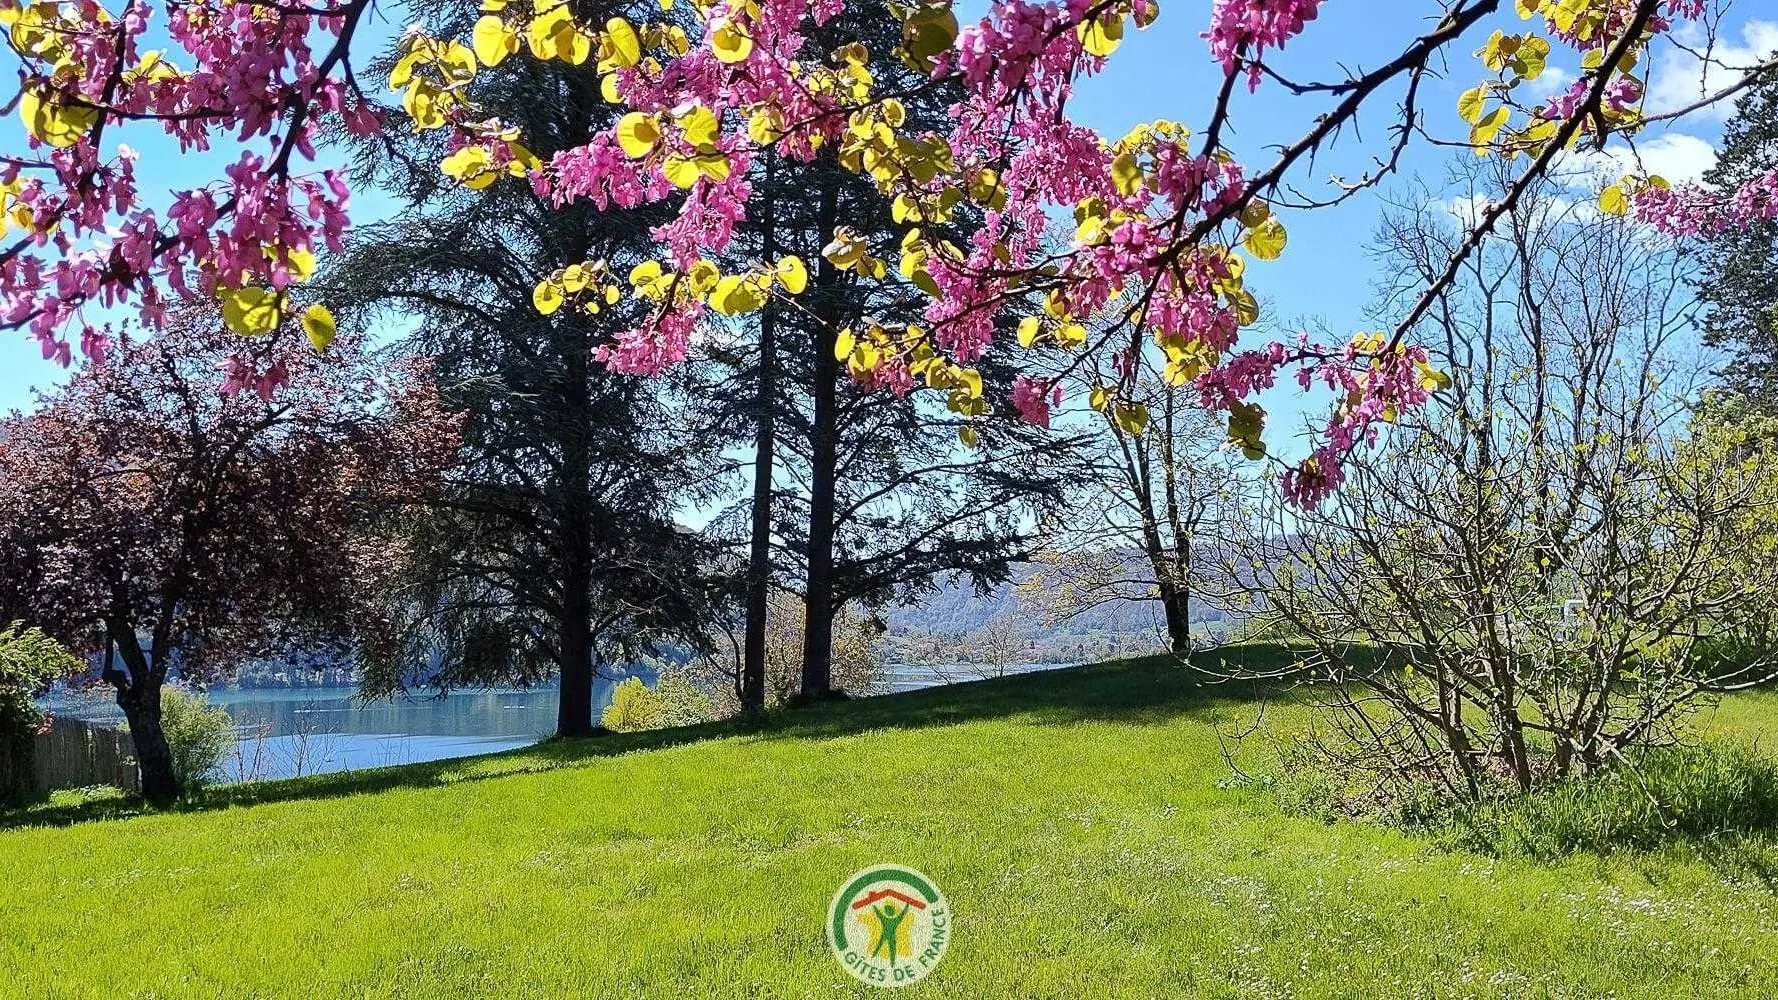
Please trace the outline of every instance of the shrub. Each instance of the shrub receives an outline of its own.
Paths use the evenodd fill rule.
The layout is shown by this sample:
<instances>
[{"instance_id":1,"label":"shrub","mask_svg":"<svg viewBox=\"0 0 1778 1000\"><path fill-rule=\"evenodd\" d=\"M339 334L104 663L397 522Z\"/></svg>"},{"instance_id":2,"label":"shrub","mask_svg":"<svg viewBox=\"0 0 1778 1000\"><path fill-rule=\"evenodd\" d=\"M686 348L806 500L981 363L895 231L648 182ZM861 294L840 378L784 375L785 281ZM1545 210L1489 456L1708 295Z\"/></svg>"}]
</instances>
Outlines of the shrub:
<instances>
[{"instance_id":1,"label":"shrub","mask_svg":"<svg viewBox=\"0 0 1778 1000\"><path fill-rule=\"evenodd\" d=\"M605 710L600 723L606 728L618 732L631 732L693 725L714 720L719 715L716 703L700 686L682 671L663 669L654 688L649 688L639 677L630 677L616 686L612 702Z\"/></svg>"},{"instance_id":2,"label":"shrub","mask_svg":"<svg viewBox=\"0 0 1778 1000\"><path fill-rule=\"evenodd\" d=\"M237 737L234 721L224 708L210 704L204 694L171 684L161 690L162 726L172 755L174 772L183 786L190 790L213 776L221 764L236 747Z\"/></svg>"},{"instance_id":3,"label":"shrub","mask_svg":"<svg viewBox=\"0 0 1778 1000\"><path fill-rule=\"evenodd\" d=\"M694 725L714 720L718 715L714 700L690 678L679 672L670 672L662 675L653 692L661 704L661 714L657 724L661 728Z\"/></svg>"},{"instance_id":4,"label":"shrub","mask_svg":"<svg viewBox=\"0 0 1778 1000\"><path fill-rule=\"evenodd\" d=\"M1327 768L1294 758L1272 785L1287 810L1329 818L1362 818L1431 837L1449 847L1496 856L1548 860L1583 851L1650 850L1678 841L1704 841L1778 832L1778 760L1743 742L1715 739L1701 744L1635 750L1609 767L1568 777L1524 794L1505 781L1481 801L1462 803L1437 794L1431 781L1358 791Z\"/></svg>"},{"instance_id":5,"label":"shrub","mask_svg":"<svg viewBox=\"0 0 1778 1000\"><path fill-rule=\"evenodd\" d=\"M34 697L54 679L78 672L82 667L81 661L56 641L36 628L26 628L19 622L0 629L0 801L21 797L29 791L35 736L47 720L34 701Z\"/></svg>"},{"instance_id":6,"label":"shrub","mask_svg":"<svg viewBox=\"0 0 1778 1000\"><path fill-rule=\"evenodd\" d=\"M1702 840L1778 830L1778 760L1747 744L1722 740L1696 745L1643 750L1610 768L1564 780L1532 794L1474 804L1451 814L1446 837L1457 846L1489 853L1547 859L1574 852L1654 848L1677 839Z\"/></svg>"},{"instance_id":7,"label":"shrub","mask_svg":"<svg viewBox=\"0 0 1778 1000\"><path fill-rule=\"evenodd\" d=\"M662 699L639 678L632 675L614 688L612 703L604 711L601 721L604 728L617 732L635 732L659 727L666 707Z\"/></svg>"}]
</instances>

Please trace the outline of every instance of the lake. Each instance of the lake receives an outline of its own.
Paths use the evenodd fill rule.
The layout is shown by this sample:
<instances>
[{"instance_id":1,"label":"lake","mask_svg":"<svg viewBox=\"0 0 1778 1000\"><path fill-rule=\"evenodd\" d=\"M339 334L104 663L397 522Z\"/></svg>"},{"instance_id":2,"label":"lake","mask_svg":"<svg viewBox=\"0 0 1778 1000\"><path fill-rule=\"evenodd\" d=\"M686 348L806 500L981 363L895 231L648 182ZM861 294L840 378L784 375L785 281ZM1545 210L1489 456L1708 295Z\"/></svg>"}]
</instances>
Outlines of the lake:
<instances>
[{"instance_id":1,"label":"lake","mask_svg":"<svg viewBox=\"0 0 1778 1000\"><path fill-rule=\"evenodd\" d=\"M359 699L355 688L218 688L207 692L210 701L227 709L239 728L235 755L224 764L221 781L263 780L431 761L508 750L532 745L555 731L557 691L552 687L525 690L459 691L442 698L424 696L367 701ZM1008 673L1022 673L1055 665L1021 664L995 668L961 665L903 665L886 666L879 678L884 690L896 692ZM82 695L58 694L47 700L46 707L60 716L121 725L123 717L106 689ZM600 677L595 687L596 716L610 701L615 681Z\"/></svg>"},{"instance_id":2,"label":"lake","mask_svg":"<svg viewBox=\"0 0 1778 1000\"><path fill-rule=\"evenodd\" d=\"M207 693L211 702L225 708L238 724L239 738L233 758L225 762L222 781L261 780L445 759L519 748L548 736L555 729L557 692L552 688L455 692L443 698L424 697L369 701L359 699L355 688L304 688L300 689L216 689ZM122 712L103 694L93 697L51 698L48 706L57 714L94 721L122 723ZM611 682L601 681L597 693L602 705L609 702Z\"/></svg>"}]
</instances>

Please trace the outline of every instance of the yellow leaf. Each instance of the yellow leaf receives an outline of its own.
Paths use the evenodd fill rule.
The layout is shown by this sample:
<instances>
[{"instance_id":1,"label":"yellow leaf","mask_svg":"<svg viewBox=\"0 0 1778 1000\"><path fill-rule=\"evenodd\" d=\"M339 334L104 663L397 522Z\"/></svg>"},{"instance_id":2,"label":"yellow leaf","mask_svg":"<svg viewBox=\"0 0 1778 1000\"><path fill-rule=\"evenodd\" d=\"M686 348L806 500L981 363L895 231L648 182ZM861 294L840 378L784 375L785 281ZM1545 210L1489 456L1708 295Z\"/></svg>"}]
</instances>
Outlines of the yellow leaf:
<instances>
[{"instance_id":1,"label":"yellow leaf","mask_svg":"<svg viewBox=\"0 0 1778 1000\"><path fill-rule=\"evenodd\" d=\"M335 339L337 330L334 316L326 306L321 304L313 304L305 312L300 322L314 349L318 352L325 352Z\"/></svg>"},{"instance_id":2,"label":"yellow leaf","mask_svg":"<svg viewBox=\"0 0 1778 1000\"><path fill-rule=\"evenodd\" d=\"M1111 176L1119 192L1127 197L1136 195L1143 188L1144 176L1135 156L1125 152L1115 158L1111 167Z\"/></svg>"},{"instance_id":3,"label":"yellow leaf","mask_svg":"<svg viewBox=\"0 0 1778 1000\"><path fill-rule=\"evenodd\" d=\"M707 151L713 147L719 135L719 121L716 115L708 108L701 105L695 105L681 115L677 116L676 122L683 132L685 139L693 145Z\"/></svg>"},{"instance_id":4,"label":"yellow leaf","mask_svg":"<svg viewBox=\"0 0 1778 1000\"><path fill-rule=\"evenodd\" d=\"M834 351L835 360L844 361L850 357L856 344L856 336L850 328L840 331L836 339Z\"/></svg>"},{"instance_id":5,"label":"yellow leaf","mask_svg":"<svg viewBox=\"0 0 1778 1000\"><path fill-rule=\"evenodd\" d=\"M1124 35L1124 15L1120 12L1108 11L1095 18L1077 24L1077 37L1088 54L1101 57L1110 55L1118 48Z\"/></svg>"},{"instance_id":6,"label":"yellow leaf","mask_svg":"<svg viewBox=\"0 0 1778 1000\"><path fill-rule=\"evenodd\" d=\"M306 281L315 272L316 258L312 251L300 248L287 251L284 255L286 267L292 279L298 282Z\"/></svg>"},{"instance_id":7,"label":"yellow leaf","mask_svg":"<svg viewBox=\"0 0 1778 1000\"><path fill-rule=\"evenodd\" d=\"M1526 35L1515 54L1511 64L1515 72L1524 80L1535 80L1542 74L1547 65L1547 59L1551 50L1548 41L1538 35Z\"/></svg>"},{"instance_id":8,"label":"yellow leaf","mask_svg":"<svg viewBox=\"0 0 1778 1000\"><path fill-rule=\"evenodd\" d=\"M280 295L272 289L251 286L237 289L224 289L220 294L223 318L226 327L241 336L257 336L267 334L276 330L282 318Z\"/></svg>"},{"instance_id":9,"label":"yellow leaf","mask_svg":"<svg viewBox=\"0 0 1778 1000\"><path fill-rule=\"evenodd\" d=\"M484 65L490 67L496 66L508 56L516 52L519 46L518 35L500 17L490 14L478 19L471 34L475 56Z\"/></svg>"},{"instance_id":10,"label":"yellow leaf","mask_svg":"<svg viewBox=\"0 0 1778 1000\"><path fill-rule=\"evenodd\" d=\"M449 83L456 84L465 83L473 79L478 65L473 50L457 41L447 43L435 63L439 71Z\"/></svg>"},{"instance_id":11,"label":"yellow leaf","mask_svg":"<svg viewBox=\"0 0 1778 1000\"><path fill-rule=\"evenodd\" d=\"M959 34L959 23L955 13L949 5L917 8L903 21L902 52L907 62L917 70L924 73L931 71L938 56L952 48Z\"/></svg>"},{"instance_id":12,"label":"yellow leaf","mask_svg":"<svg viewBox=\"0 0 1778 1000\"><path fill-rule=\"evenodd\" d=\"M750 313L759 309L765 304L766 296L748 276L727 276L718 281L710 296L710 306L722 315L732 316Z\"/></svg>"},{"instance_id":13,"label":"yellow leaf","mask_svg":"<svg viewBox=\"0 0 1778 1000\"><path fill-rule=\"evenodd\" d=\"M487 150L480 146L466 146L452 153L441 162L441 169L446 175L458 180L474 191L489 187L499 176L499 172L494 169Z\"/></svg>"},{"instance_id":14,"label":"yellow leaf","mask_svg":"<svg viewBox=\"0 0 1778 1000\"><path fill-rule=\"evenodd\" d=\"M1510 110L1503 104L1485 115L1473 126L1470 139L1471 145L1480 153L1485 154L1488 146L1498 134L1510 116Z\"/></svg>"},{"instance_id":15,"label":"yellow leaf","mask_svg":"<svg viewBox=\"0 0 1778 1000\"><path fill-rule=\"evenodd\" d=\"M1627 213L1630 205L1629 200L1621 184L1613 184L1602 190L1598 200L1599 208L1608 215L1621 216Z\"/></svg>"},{"instance_id":16,"label":"yellow leaf","mask_svg":"<svg viewBox=\"0 0 1778 1000\"><path fill-rule=\"evenodd\" d=\"M559 310L565 301L562 289L552 281L545 281L536 286L533 295L533 304L541 315L550 315Z\"/></svg>"},{"instance_id":17,"label":"yellow leaf","mask_svg":"<svg viewBox=\"0 0 1778 1000\"><path fill-rule=\"evenodd\" d=\"M1144 404L1136 402L1119 402L1114 409L1114 420L1119 430L1132 436L1140 436L1144 433L1148 420L1148 412Z\"/></svg>"},{"instance_id":18,"label":"yellow leaf","mask_svg":"<svg viewBox=\"0 0 1778 1000\"><path fill-rule=\"evenodd\" d=\"M20 115L26 127L36 138L57 148L66 148L74 145L97 123L98 111L92 108L66 106L44 99L35 87L27 87L21 92L19 104Z\"/></svg>"},{"instance_id":19,"label":"yellow leaf","mask_svg":"<svg viewBox=\"0 0 1778 1000\"><path fill-rule=\"evenodd\" d=\"M966 448L975 449L979 443L979 435L975 427L968 425L964 425L959 428L958 434L960 443Z\"/></svg>"},{"instance_id":20,"label":"yellow leaf","mask_svg":"<svg viewBox=\"0 0 1778 1000\"><path fill-rule=\"evenodd\" d=\"M1257 259L1269 261L1278 259L1282 255L1287 243L1287 233L1285 228L1276 217L1268 217L1261 225L1248 231L1243 239L1243 246Z\"/></svg>"},{"instance_id":21,"label":"yellow leaf","mask_svg":"<svg viewBox=\"0 0 1778 1000\"><path fill-rule=\"evenodd\" d=\"M776 273L779 283L792 295L800 294L806 289L808 276L806 266L800 257L792 255L781 259L778 263Z\"/></svg>"},{"instance_id":22,"label":"yellow leaf","mask_svg":"<svg viewBox=\"0 0 1778 1000\"><path fill-rule=\"evenodd\" d=\"M1465 91L1459 97L1457 107L1460 117L1466 122L1472 125L1476 124L1481 118L1484 108L1484 103L1489 90L1487 84L1482 84Z\"/></svg>"},{"instance_id":23,"label":"yellow leaf","mask_svg":"<svg viewBox=\"0 0 1778 1000\"><path fill-rule=\"evenodd\" d=\"M725 63L736 63L746 59L753 49L753 40L744 26L732 20L728 20L717 26L711 33L711 50L717 59Z\"/></svg>"},{"instance_id":24,"label":"yellow leaf","mask_svg":"<svg viewBox=\"0 0 1778 1000\"><path fill-rule=\"evenodd\" d=\"M690 160L682 157L669 155L661 164L662 175L672 184L681 189L689 189L695 185L699 176L699 172L695 164Z\"/></svg>"},{"instance_id":25,"label":"yellow leaf","mask_svg":"<svg viewBox=\"0 0 1778 1000\"><path fill-rule=\"evenodd\" d=\"M565 2L538 14L529 24L527 32L527 44L533 56L541 60L555 59L560 53L559 48L566 36L557 29L566 28L568 36L572 34L572 16Z\"/></svg>"},{"instance_id":26,"label":"yellow leaf","mask_svg":"<svg viewBox=\"0 0 1778 1000\"><path fill-rule=\"evenodd\" d=\"M659 145L661 138L659 124L653 115L641 112L631 112L622 117L616 128L616 137L623 152L632 159L639 159L650 155Z\"/></svg>"},{"instance_id":27,"label":"yellow leaf","mask_svg":"<svg viewBox=\"0 0 1778 1000\"><path fill-rule=\"evenodd\" d=\"M400 58L391 70L388 82L390 90L399 90L405 86L411 81L415 67L420 63L421 53L417 50L408 53Z\"/></svg>"},{"instance_id":28,"label":"yellow leaf","mask_svg":"<svg viewBox=\"0 0 1778 1000\"><path fill-rule=\"evenodd\" d=\"M852 270L862 262L867 252L867 247L854 231L846 227L842 227L836 230L833 241L823 251L823 256L841 270Z\"/></svg>"},{"instance_id":29,"label":"yellow leaf","mask_svg":"<svg viewBox=\"0 0 1778 1000\"><path fill-rule=\"evenodd\" d=\"M620 67L627 68L636 66L640 61L641 56L639 39L634 29L626 19L619 17L613 17L606 23L606 38L610 45L610 55L613 62Z\"/></svg>"},{"instance_id":30,"label":"yellow leaf","mask_svg":"<svg viewBox=\"0 0 1778 1000\"><path fill-rule=\"evenodd\" d=\"M1041 320L1035 316L1029 316L1023 318L1020 322L1018 330L1018 342L1021 347L1028 348L1032 347L1041 329Z\"/></svg>"},{"instance_id":31,"label":"yellow leaf","mask_svg":"<svg viewBox=\"0 0 1778 1000\"><path fill-rule=\"evenodd\" d=\"M782 124L781 115L774 108L760 108L753 113L749 120L748 131L750 139L757 145L764 146L776 142L782 135Z\"/></svg>"},{"instance_id":32,"label":"yellow leaf","mask_svg":"<svg viewBox=\"0 0 1778 1000\"><path fill-rule=\"evenodd\" d=\"M591 36L573 27L571 23L558 29L556 39L558 57L572 65L580 65L586 62L592 52L594 40Z\"/></svg>"},{"instance_id":33,"label":"yellow leaf","mask_svg":"<svg viewBox=\"0 0 1778 1000\"><path fill-rule=\"evenodd\" d=\"M664 277L664 267L659 261L649 260L636 265L630 273L629 280L638 291L644 291L651 288Z\"/></svg>"},{"instance_id":34,"label":"yellow leaf","mask_svg":"<svg viewBox=\"0 0 1778 1000\"><path fill-rule=\"evenodd\" d=\"M720 272L715 264L707 260L699 260L686 272L685 279L689 286L695 293L702 295L706 294L715 287L721 277Z\"/></svg>"},{"instance_id":35,"label":"yellow leaf","mask_svg":"<svg viewBox=\"0 0 1778 1000\"><path fill-rule=\"evenodd\" d=\"M417 129L430 129L442 127L446 122L443 107L439 99L440 92L437 87L427 81L417 81L405 91L403 98L404 108Z\"/></svg>"}]
</instances>

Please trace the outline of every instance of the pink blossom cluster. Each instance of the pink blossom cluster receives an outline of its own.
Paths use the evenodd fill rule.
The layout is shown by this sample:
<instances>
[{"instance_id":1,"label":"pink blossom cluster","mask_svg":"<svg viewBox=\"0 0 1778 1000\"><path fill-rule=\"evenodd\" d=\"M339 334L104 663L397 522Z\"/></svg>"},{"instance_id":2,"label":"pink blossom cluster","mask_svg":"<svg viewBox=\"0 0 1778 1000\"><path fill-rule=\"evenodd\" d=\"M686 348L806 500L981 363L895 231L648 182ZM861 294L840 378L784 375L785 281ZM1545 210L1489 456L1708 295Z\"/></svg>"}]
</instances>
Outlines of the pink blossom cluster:
<instances>
[{"instance_id":1,"label":"pink blossom cluster","mask_svg":"<svg viewBox=\"0 0 1778 1000\"><path fill-rule=\"evenodd\" d=\"M1060 405L1062 398L1061 387L1040 379L1034 379L1024 375L1015 376L1011 400L1023 419L1032 424L1046 428L1050 426L1052 405Z\"/></svg>"},{"instance_id":2,"label":"pink blossom cluster","mask_svg":"<svg viewBox=\"0 0 1778 1000\"><path fill-rule=\"evenodd\" d=\"M1090 2L1071 0L1069 5L1083 10L1066 12L1054 4L1029 3L1024 0L1005 0L994 4L987 17L961 31L953 51L942 56L934 73L943 74L956 69L965 84L985 102L996 103L1028 98L1045 103L1052 102L1072 85L1081 48L1073 39L1072 26L1079 22Z\"/></svg>"},{"instance_id":3,"label":"pink blossom cluster","mask_svg":"<svg viewBox=\"0 0 1778 1000\"><path fill-rule=\"evenodd\" d=\"M1622 116L1635 109L1642 99L1643 89L1641 81L1633 76L1623 75L1613 79L1605 86L1599 103L1608 115ZM1565 91L1551 98L1543 110L1542 117L1548 120L1561 121L1571 118L1586 101L1596 82L1596 77L1589 73L1573 81Z\"/></svg>"},{"instance_id":4,"label":"pink blossom cluster","mask_svg":"<svg viewBox=\"0 0 1778 1000\"><path fill-rule=\"evenodd\" d=\"M662 311L650 327L642 327L620 332L613 344L599 346L594 357L614 371L638 375L657 374L685 360L702 310L673 308Z\"/></svg>"},{"instance_id":5,"label":"pink blossom cluster","mask_svg":"<svg viewBox=\"0 0 1778 1000\"><path fill-rule=\"evenodd\" d=\"M1287 40L1301 33L1308 22L1316 18L1323 0L1213 0L1210 27L1202 35L1208 42L1213 57L1223 65L1225 72L1233 73L1244 56L1255 62L1249 71L1249 88L1257 88L1260 72L1257 63L1267 47L1282 47Z\"/></svg>"},{"instance_id":6,"label":"pink blossom cluster","mask_svg":"<svg viewBox=\"0 0 1778 1000\"><path fill-rule=\"evenodd\" d=\"M1357 338L1336 352L1307 343L1306 335L1298 339L1302 355L1321 359L1304 365L1298 372L1299 386L1306 390L1317 381L1341 394L1341 401L1324 429L1323 440L1310 459L1285 473L1282 486L1288 500L1309 507L1323 502L1343 482L1343 457L1362 444L1374 444L1382 424L1392 421L1399 414L1422 405L1430 398L1431 388L1426 379L1430 361L1426 349L1416 346L1380 349Z\"/></svg>"},{"instance_id":7,"label":"pink blossom cluster","mask_svg":"<svg viewBox=\"0 0 1778 1000\"><path fill-rule=\"evenodd\" d=\"M1714 234L1729 229L1778 218L1778 169L1753 178L1730 193L1695 184L1669 188L1650 185L1642 188L1632 197L1632 207L1638 219L1669 235L1684 237Z\"/></svg>"},{"instance_id":8,"label":"pink blossom cluster","mask_svg":"<svg viewBox=\"0 0 1778 1000\"><path fill-rule=\"evenodd\" d=\"M325 126L369 135L382 125L369 102L348 83L346 51L370 0L318 0L312 5L226 0L130 3L116 21L91 0L62 4L67 54L24 52L26 85L100 112L72 143L34 143L30 155L0 159L10 206L30 221L27 241L0 249L0 323L33 328L50 357L69 359L65 330L82 325L82 349L101 353L106 338L82 317L86 304L129 305L156 322L173 296L251 285L283 289L293 280L293 253L338 246L349 219L345 177L297 168ZM1068 106L1078 81L1105 64L1081 39L1087 17L1153 20L1154 0L992 0L934 61L933 79L961 85L938 177L894 179L895 193L920 200L991 174L1000 192L958 254L931 252L925 266L937 292L922 315L937 347L966 364L993 347L1000 317L1045 296L1081 322L1142 303L1117 349L1130 376L1146 339L1198 346L1211 366L1195 383L1206 407L1229 410L1273 386L1294 365L1300 386L1330 385L1342 400L1314 457L1286 478L1295 500L1316 503L1339 483L1341 456L1373 437L1380 423L1425 400L1423 355L1411 349L1240 344L1245 301L1225 249L1241 237L1235 218L1264 193L1225 149L1151 137L1123 154L1140 159L1139 183L1099 134L1071 119ZM838 73L835 60L809 57L806 31L842 13L846 0L717 0L700 6L704 36L683 55L652 58L615 75L626 108L653 116L660 135L645 154L627 155L614 129L558 154L528 177L535 192L559 206L585 199L604 209L677 201L677 212L655 234L679 270L727 248L751 198L749 113L770 106L769 142L779 156L806 161L846 142L849 116L876 111L850 106L851 80L808 86L810 73ZM1294 39L1321 12L1322 0L1213 0L1204 39L1229 73ZM142 202L123 130L157 127L188 151L227 139L241 147L224 176L179 193L163 208ZM1771 175L1732 193L1648 188L1634 196L1636 214L1667 232L1696 232L1773 216L1778 183ZM707 307L698 295L668 295L649 319L599 351L612 369L650 375L684 360ZM1055 386L1029 376L1015 382L1012 404L1028 419L1043 424L1062 401ZM238 357L223 374L229 391L278 392L289 373ZM1609 24L1563 40L1583 48L1615 35L1640 8L1638 0L1604 0ZM159 68L140 45L151 13L165 10L172 47ZM1667 0L1649 30L1703 15L1703 0ZM720 135L693 143L680 123L701 108L720 116ZM906 392L910 374L894 360L867 376L875 387ZM1629 78L1612 81L1605 106L1625 110L1642 98ZM1091 224L1062 239L1055 221L1078 209ZM716 155L719 167L687 175L685 163ZM919 16L946 14L929 3Z\"/></svg>"},{"instance_id":9,"label":"pink blossom cluster","mask_svg":"<svg viewBox=\"0 0 1778 1000\"><path fill-rule=\"evenodd\" d=\"M0 324L31 329L47 356L66 364L71 355L63 331L79 326L84 351L102 350L106 339L83 314L85 305L132 306L150 326L163 321L169 292L213 294L219 286L288 286L291 252L339 246L348 223L348 188L336 172L294 173L293 160L314 157L313 136L328 117L360 135L381 127L369 101L349 90L341 78L346 30L367 7L365 0L329 0L311 7L272 7L238 0L170 5L166 33L174 48L149 53L142 44L154 6L132 2L118 21L94 2L59 5L52 35L61 45L25 46L21 74L66 133L55 145L29 135L30 156L8 157L1 180L18 185L16 201L29 209L29 238L0 250ZM209 150L220 132L244 147L220 180L174 194L160 211L140 198L134 178L135 153L125 143L109 143L127 130L153 128L172 137L181 151ZM334 46L320 56L310 43L318 39Z\"/></svg>"}]
</instances>

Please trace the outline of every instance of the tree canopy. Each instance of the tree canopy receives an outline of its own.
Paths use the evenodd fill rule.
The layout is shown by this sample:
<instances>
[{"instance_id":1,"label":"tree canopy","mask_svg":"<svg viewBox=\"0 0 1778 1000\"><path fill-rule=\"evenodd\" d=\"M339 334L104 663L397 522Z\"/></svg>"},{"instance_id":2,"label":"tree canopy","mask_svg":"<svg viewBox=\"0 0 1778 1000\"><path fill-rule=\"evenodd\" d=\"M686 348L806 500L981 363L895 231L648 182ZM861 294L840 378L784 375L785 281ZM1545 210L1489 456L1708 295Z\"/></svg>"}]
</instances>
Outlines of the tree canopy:
<instances>
[{"instance_id":1,"label":"tree canopy","mask_svg":"<svg viewBox=\"0 0 1778 1000\"><path fill-rule=\"evenodd\" d=\"M1649 124L1642 71L1656 42L1683 26L1710 27L1710 0L1515 0L1526 31L1482 34L1502 0L1426 2L1424 26L1378 66L1326 82L1296 79L1285 52L1324 12L1321 0L1214 0L1207 25L1154 0L997 1L967 27L947 0L889 5L902 27L895 55L924 79L960 88L943 132L907 129L907 94L883 83L862 43L805 59L806 37L847 10L843 0L704 0L621 16L598 4L489 2L465 35L408 32L388 77L413 122L448 136L443 172L468 187L521 183L552 206L673 204L673 218L654 231L662 253L622 274L596 258L571 264L535 285L535 306L545 314L640 299L642 319L604 344L598 356L616 371L656 374L681 361L708 314L742 315L780 298L791 308L809 284L810 263L795 255L717 266L754 199L749 164L765 151L803 162L824 154L874 182L901 218L920 224L892 260L875 255L842 223L821 251L829 265L873 280L908 279L927 295L916 322L897 312L836 332L860 381L896 392L924 382L966 416L983 390L977 363L1000 337L993 317L1007 307L1024 312L1019 350L1065 349L1127 360L1085 399L1136 430L1148 416L1129 390L1145 366L1195 388L1204 407L1228 414L1230 436L1250 452L1269 453L1257 397L1278 382L1332 386L1337 398L1308 457L1283 471L1285 493L1312 504L1338 486L1345 457L1389 418L1422 404L1444 379L1408 335L1492 228L1567 148L1619 148ZM100 4L7 6L9 45L24 65L20 105L31 149L6 160L4 197L22 237L0 251L0 323L32 329L52 355L68 356L72 331L96 354L106 337L87 312L94 303L129 303L157 323L174 291L220 298L231 330L266 337L298 321L288 295L316 248L340 249L347 227L348 179L335 171L302 172L299 163L331 129L368 137L387 125L356 71L370 0L336 0L300 7L241 0L199 7L142 0L115 14ZM1406 147L1420 140L1458 142L1515 164L1515 180L1482 212L1395 327L1322 343L1259 338L1244 264L1284 254L1289 215L1342 202L1394 172ZM1101 136L1070 115L1076 82L1103 69L1131 29L1184 30L1201 31L1223 79L1207 108L1115 137ZM625 112L581 144L540 157L536 138L475 104L474 79L513 58L594 66L601 96ZM1778 170L1755 174L1733 189L1676 184L1638 169L1601 191L1600 206L1671 233L1712 233L1778 215ZM187 151L225 140L239 150L227 173L179 193L163 213L141 199L125 134L158 128ZM1302 129L1268 164L1243 164L1225 141L1239 114L1232 97L1241 88L1281 88L1302 107ZM1392 108L1395 119L1364 177L1330 185L1307 179L1316 156L1355 132L1361 111ZM1454 112L1424 109L1421 84L1474 45L1479 62ZM1010 389L1019 410L1041 424L1063 386L1027 374ZM958 244L934 230L967 201L986 208L984 229ZM1735 69L1729 85L1661 118L1673 119L1737 94L1773 63ZM1526 86L1559 64L1573 83L1545 99ZM333 327L325 304L300 316L314 337ZM148 49L154 14L164 14L169 49ZM276 385L275 372L250 370L238 384ZM1054 218L1072 211L1072 233Z\"/></svg>"}]
</instances>

